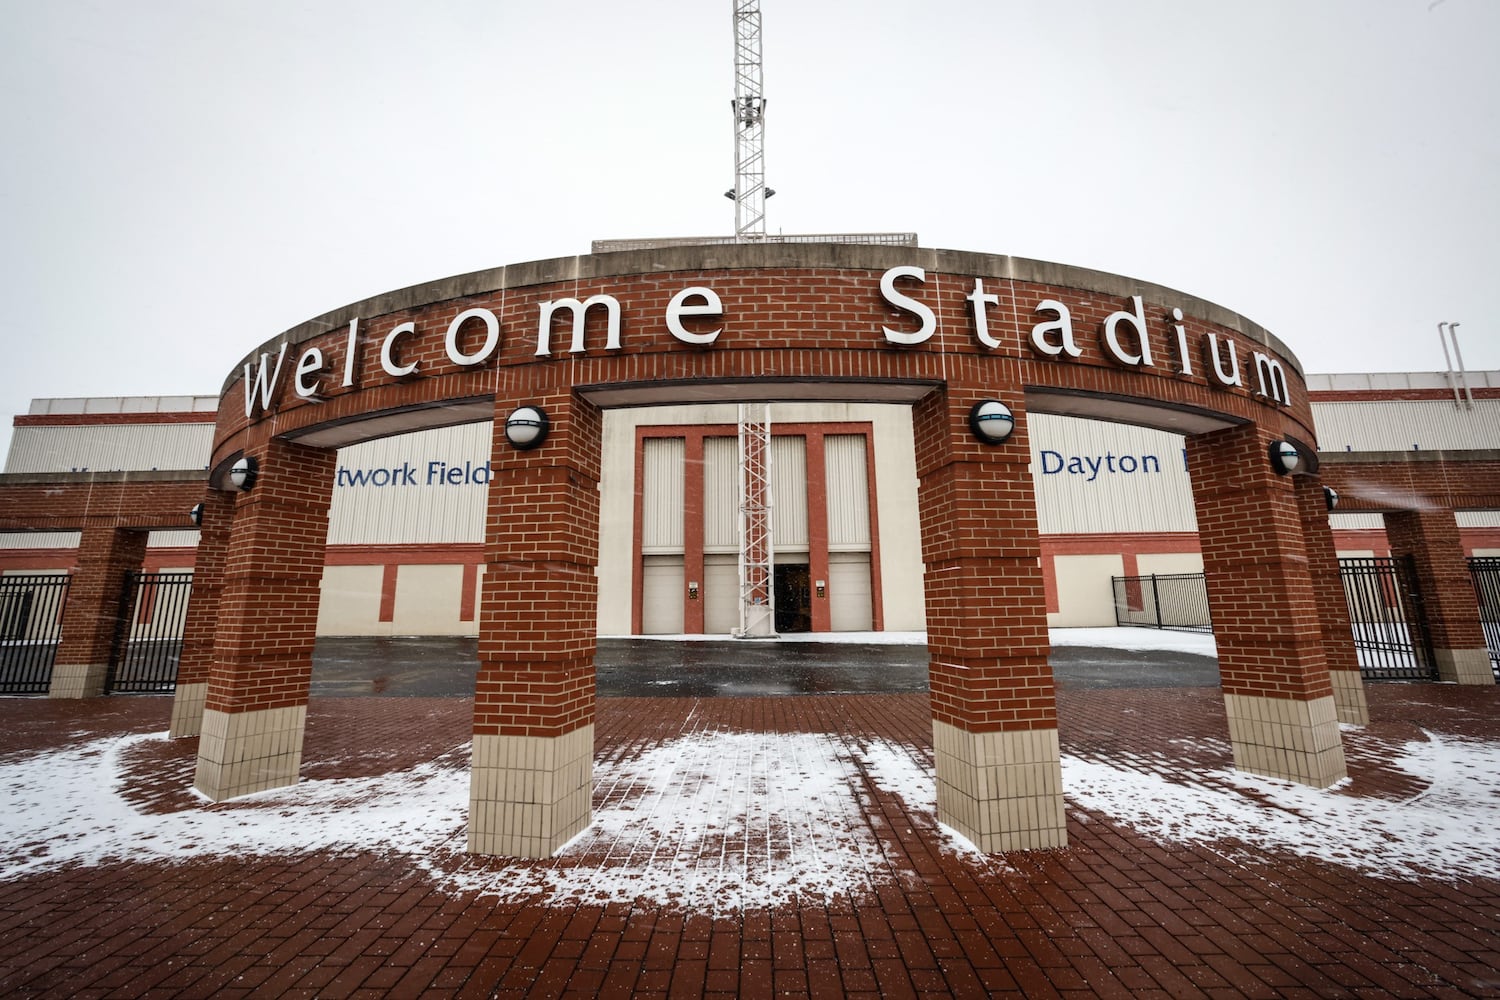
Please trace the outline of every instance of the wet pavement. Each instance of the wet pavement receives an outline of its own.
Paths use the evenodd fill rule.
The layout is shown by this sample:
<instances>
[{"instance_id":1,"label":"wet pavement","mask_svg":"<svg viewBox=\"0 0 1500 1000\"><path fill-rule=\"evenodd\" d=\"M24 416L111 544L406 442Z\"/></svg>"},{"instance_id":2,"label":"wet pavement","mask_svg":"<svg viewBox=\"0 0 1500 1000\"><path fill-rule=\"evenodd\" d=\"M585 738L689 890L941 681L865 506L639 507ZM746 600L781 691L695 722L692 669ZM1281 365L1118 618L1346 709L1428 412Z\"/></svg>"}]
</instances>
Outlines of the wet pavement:
<instances>
[{"instance_id":1,"label":"wet pavement","mask_svg":"<svg viewBox=\"0 0 1500 1000\"><path fill-rule=\"evenodd\" d=\"M713 639L666 640L627 638L600 638L596 658L598 697L740 697L821 694L832 695L926 693L928 652L924 644ZM472 694L477 666L477 639L460 637L320 638L315 651L312 684L313 696L461 697ZM1055 646L1050 658L1059 686L1089 688L1128 687L1218 687L1217 662L1213 657L1174 651Z\"/></svg>"}]
</instances>

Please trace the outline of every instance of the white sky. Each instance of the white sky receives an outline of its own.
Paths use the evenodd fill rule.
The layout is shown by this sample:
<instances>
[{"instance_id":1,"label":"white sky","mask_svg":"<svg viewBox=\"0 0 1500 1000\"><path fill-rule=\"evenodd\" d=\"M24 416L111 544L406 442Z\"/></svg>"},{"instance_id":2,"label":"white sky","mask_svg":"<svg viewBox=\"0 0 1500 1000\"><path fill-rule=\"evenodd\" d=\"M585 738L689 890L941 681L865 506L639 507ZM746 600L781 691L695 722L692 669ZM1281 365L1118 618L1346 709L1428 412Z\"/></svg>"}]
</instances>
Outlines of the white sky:
<instances>
[{"instance_id":1,"label":"white sky","mask_svg":"<svg viewBox=\"0 0 1500 1000\"><path fill-rule=\"evenodd\" d=\"M585 252L594 237L721 234L732 231L731 2L551 3L231 0L0 0L0 289L4 300L0 451L31 397L211 393L249 349L306 318L389 289L500 264ZM1015 254L1133 275L1215 301L1272 329L1312 371L1440 370L1436 322L1458 320L1468 368L1500 368L1500 181L1500 3L1486 0L934 0L919 6L887 0L764 0L770 228L791 232L916 230L924 246Z\"/></svg>"}]
</instances>

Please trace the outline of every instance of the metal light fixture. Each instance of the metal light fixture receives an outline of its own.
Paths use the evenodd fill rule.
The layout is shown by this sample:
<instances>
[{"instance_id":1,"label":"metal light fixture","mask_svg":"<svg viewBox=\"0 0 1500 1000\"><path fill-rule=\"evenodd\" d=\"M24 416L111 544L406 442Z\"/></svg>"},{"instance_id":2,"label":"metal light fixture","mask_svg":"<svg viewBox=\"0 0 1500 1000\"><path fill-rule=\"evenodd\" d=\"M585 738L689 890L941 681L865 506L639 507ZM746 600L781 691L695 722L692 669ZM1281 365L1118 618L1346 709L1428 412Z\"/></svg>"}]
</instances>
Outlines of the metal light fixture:
<instances>
[{"instance_id":1,"label":"metal light fixture","mask_svg":"<svg viewBox=\"0 0 1500 1000\"><path fill-rule=\"evenodd\" d=\"M1014 431L1015 421L1012 411L1001 402L994 400L987 400L976 403L971 409L969 416L969 428L977 439L986 444L998 444L1006 440Z\"/></svg>"},{"instance_id":2,"label":"metal light fixture","mask_svg":"<svg viewBox=\"0 0 1500 1000\"><path fill-rule=\"evenodd\" d=\"M244 456L234 463L229 472L229 480L236 489L242 492L248 492L254 487L258 474L258 462L254 457Z\"/></svg>"},{"instance_id":3,"label":"metal light fixture","mask_svg":"<svg viewBox=\"0 0 1500 1000\"><path fill-rule=\"evenodd\" d=\"M192 508L189 513L190 519L195 526L201 527L204 509L204 505L200 503Z\"/></svg>"},{"instance_id":4,"label":"metal light fixture","mask_svg":"<svg viewBox=\"0 0 1500 1000\"><path fill-rule=\"evenodd\" d=\"M1301 459L1297 448L1290 441L1279 440L1271 443L1269 450L1271 464L1274 471L1280 475L1286 475L1292 473L1299 467Z\"/></svg>"},{"instance_id":5,"label":"metal light fixture","mask_svg":"<svg viewBox=\"0 0 1500 1000\"><path fill-rule=\"evenodd\" d=\"M1337 491L1330 487L1324 486L1323 488L1328 511L1332 511L1338 506L1339 498Z\"/></svg>"},{"instance_id":6,"label":"metal light fixture","mask_svg":"<svg viewBox=\"0 0 1500 1000\"><path fill-rule=\"evenodd\" d=\"M514 410L507 418L504 429L507 440L515 449L523 451L533 449L540 446L545 440L550 429L550 422L546 415L540 408L527 405Z\"/></svg>"}]
</instances>

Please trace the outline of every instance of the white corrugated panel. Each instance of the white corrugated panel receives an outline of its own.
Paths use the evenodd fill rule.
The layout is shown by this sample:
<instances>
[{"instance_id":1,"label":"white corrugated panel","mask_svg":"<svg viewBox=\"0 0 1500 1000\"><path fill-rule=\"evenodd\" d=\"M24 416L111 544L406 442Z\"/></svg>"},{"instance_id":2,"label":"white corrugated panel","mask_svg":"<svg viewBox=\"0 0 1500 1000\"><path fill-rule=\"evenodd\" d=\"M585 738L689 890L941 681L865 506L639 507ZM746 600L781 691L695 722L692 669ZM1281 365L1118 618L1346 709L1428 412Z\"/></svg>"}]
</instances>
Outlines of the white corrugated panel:
<instances>
[{"instance_id":1,"label":"white corrugated panel","mask_svg":"<svg viewBox=\"0 0 1500 1000\"><path fill-rule=\"evenodd\" d=\"M704 601L705 634L730 634L739 624L739 579L737 554L705 555L700 599Z\"/></svg>"},{"instance_id":2,"label":"white corrugated panel","mask_svg":"<svg viewBox=\"0 0 1500 1000\"><path fill-rule=\"evenodd\" d=\"M828 597L830 604L830 627L832 631L870 631L873 626L872 597L870 562L868 555L854 552L830 553L828 568Z\"/></svg>"},{"instance_id":3,"label":"white corrugated panel","mask_svg":"<svg viewBox=\"0 0 1500 1000\"><path fill-rule=\"evenodd\" d=\"M704 457L704 552L738 552L739 483L738 478L738 441L732 437L705 438Z\"/></svg>"},{"instance_id":4,"label":"white corrugated panel","mask_svg":"<svg viewBox=\"0 0 1500 1000\"><path fill-rule=\"evenodd\" d=\"M1338 530L1384 529L1384 517L1379 513L1331 513L1329 517L1330 529Z\"/></svg>"},{"instance_id":5,"label":"white corrugated panel","mask_svg":"<svg viewBox=\"0 0 1500 1000\"><path fill-rule=\"evenodd\" d=\"M772 460L773 526L775 551L806 551L808 544L806 455L806 441L804 437L785 435L772 437Z\"/></svg>"},{"instance_id":6,"label":"white corrugated panel","mask_svg":"<svg viewBox=\"0 0 1500 1000\"><path fill-rule=\"evenodd\" d=\"M824 438L829 551L868 551L870 547L869 493L866 454L866 439L864 435L829 435Z\"/></svg>"},{"instance_id":7,"label":"white corrugated panel","mask_svg":"<svg viewBox=\"0 0 1500 1000\"><path fill-rule=\"evenodd\" d=\"M684 545L683 521L685 476L685 439L675 438L648 438L644 441L642 497L642 553L682 553Z\"/></svg>"},{"instance_id":8,"label":"white corrugated panel","mask_svg":"<svg viewBox=\"0 0 1500 1000\"><path fill-rule=\"evenodd\" d=\"M462 544L482 541L488 486L491 422L398 435L341 449L337 460L328 539L330 544Z\"/></svg>"},{"instance_id":9,"label":"white corrugated panel","mask_svg":"<svg viewBox=\"0 0 1500 1000\"><path fill-rule=\"evenodd\" d=\"M642 629L645 634L680 634L684 627L684 564L681 556L650 556L643 559L642 616Z\"/></svg>"},{"instance_id":10,"label":"white corrugated panel","mask_svg":"<svg viewBox=\"0 0 1500 1000\"><path fill-rule=\"evenodd\" d=\"M28 532L0 533L0 550L11 549L77 548L80 542L81 532Z\"/></svg>"},{"instance_id":11,"label":"white corrugated panel","mask_svg":"<svg viewBox=\"0 0 1500 1000\"><path fill-rule=\"evenodd\" d=\"M1040 528L1043 533L1179 532L1196 530L1190 478L1187 474L1182 436L1142 427L1043 414L1029 415L1032 464Z\"/></svg>"},{"instance_id":12,"label":"white corrugated panel","mask_svg":"<svg viewBox=\"0 0 1500 1000\"><path fill-rule=\"evenodd\" d=\"M1461 511L1456 513L1457 523L1460 528L1469 527L1475 528L1492 527L1500 527L1500 511Z\"/></svg>"},{"instance_id":13,"label":"white corrugated panel","mask_svg":"<svg viewBox=\"0 0 1500 1000\"><path fill-rule=\"evenodd\" d=\"M175 424L152 424L18 427L14 429L5 468L6 473L69 472L80 471L197 470L206 468L210 459L214 426L210 423L179 423Z\"/></svg>"},{"instance_id":14,"label":"white corrugated panel","mask_svg":"<svg viewBox=\"0 0 1500 1000\"><path fill-rule=\"evenodd\" d=\"M149 532L148 547L154 548L165 547L197 547L201 533L196 530L162 530Z\"/></svg>"},{"instance_id":15,"label":"white corrugated panel","mask_svg":"<svg viewBox=\"0 0 1500 1000\"><path fill-rule=\"evenodd\" d=\"M1446 401L1432 400L1411 400L1356 402L1317 402L1312 405L1319 449L1323 451L1380 451L1489 449L1500 448L1500 400L1476 400L1472 410L1456 407L1451 399Z\"/></svg>"}]
</instances>

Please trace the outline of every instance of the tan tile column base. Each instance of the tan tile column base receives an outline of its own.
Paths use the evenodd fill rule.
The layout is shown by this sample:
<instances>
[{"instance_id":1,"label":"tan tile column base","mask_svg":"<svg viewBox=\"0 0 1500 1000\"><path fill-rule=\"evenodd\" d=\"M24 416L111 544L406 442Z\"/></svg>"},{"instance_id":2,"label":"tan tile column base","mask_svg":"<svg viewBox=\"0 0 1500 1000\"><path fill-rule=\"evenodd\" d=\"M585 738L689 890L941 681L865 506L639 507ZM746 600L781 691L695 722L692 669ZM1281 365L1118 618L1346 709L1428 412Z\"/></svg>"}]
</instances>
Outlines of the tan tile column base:
<instances>
[{"instance_id":1,"label":"tan tile column base","mask_svg":"<svg viewBox=\"0 0 1500 1000\"><path fill-rule=\"evenodd\" d=\"M988 853L1016 850L1065 847L1067 843L1057 729L972 733L934 719L938 819Z\"/></svg>"},{"instance_id":2,"label":"tan tile column base","mask_svg":"<svg viewBox=\"0 0 1500 1000\"><path fill-rule=\"evenodd\" d=\"M197 790L215 802L273 788L294 785L298 782L305 726L306 705L232 714L209 709L203 712L195 785Z\"/></svg>"},{"instance_id":3,"label":"tan tile column base","mask_svg":"<svg viewBox=\"0 0 1500 1000\"><path fill-rule=\"evenodd\" d=\"M1495 679L1487 648L1458 650L1434 649L1435 664L1441 681L1466 685L1495 685Z\"/></svg>"},{"instance_id":4,"label":"tan tile column base","mask_svg":"<svg viewBox=\"0 0 1500 1000\"><path fill-rule=\"evenodd\" d=\"M1236 769L1243 771L1323 788L1347 777L1347 769L1338 727L1337 707L1333 695L1307 701L1225 693L1224 697Z\"/></svg>"},{"instance_id":5,"label":"tan tile column base","mask_svg":"<svg viewBox=\"0 0 1500 1000\"><path fill-rule=\"evenodd\" d=\"M169 738L182 738L196 736L201 734L208 683L178 684L175 689L172 715L168 734Z\"/></svg>"},{"instance_id":6,"label":"tan tile column base","mask_svg":"<svg viewBox=\"0 0 1500 1000\"><path fill-rule=\"evenodd\" d=\"M105 681L108 669L107 664L55 664L51 676L48 694L48 698L77 699L102 696L104 692Z\"/></svg>"},{"instance_id":7,"label":"tan tile column base","mask_svg":"<svg viewBox=\"0 0 1500 1000\"><path fill-rule=\"evenodd\" d=\"M559 737L475 735L473 739L468 845L469 853L527 858L549 858L591 824L592 762L595 728L590 724Z\"/></svg>"},{"instance_id":8,"label":"tan tile column base","mask_svg":"<svg viewBox=\"0 0 1500 1000\"><path fill-rule=\"evenodd\" d=\"M1368 704L1362 677L1357 670L1329 670L1330 677L1334 691L1338 723L1359 726L1367 726L1369 722Z\"/></svg>"}]
</instances>

